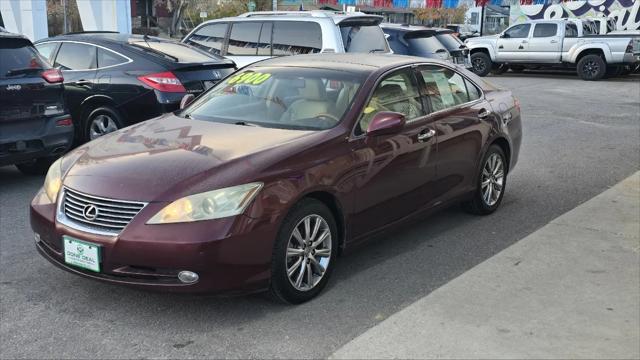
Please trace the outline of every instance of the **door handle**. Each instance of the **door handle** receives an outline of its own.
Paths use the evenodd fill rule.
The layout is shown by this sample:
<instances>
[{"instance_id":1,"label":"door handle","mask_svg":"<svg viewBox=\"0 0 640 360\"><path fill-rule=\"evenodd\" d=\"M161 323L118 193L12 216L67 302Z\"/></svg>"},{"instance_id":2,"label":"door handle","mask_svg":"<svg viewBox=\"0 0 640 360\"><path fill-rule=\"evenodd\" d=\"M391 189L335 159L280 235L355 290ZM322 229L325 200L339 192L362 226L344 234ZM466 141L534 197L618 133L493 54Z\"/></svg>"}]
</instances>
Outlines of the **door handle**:
<instances>
[{"instance_id":1,"label":"door handle","mask_svg":"<svg viewBox=\"0 0 640 360\"><path fill-rule=\"evenodd\" d=\"M521 44L522 43L525 44L529 42L526 40L522 40Z\"/></svg>"},{"instance_id":2,"label":"door handle","mask_svg":"<svg viewBox=\"0 0 640 360\"><path fill-rule=\"evenodd\" d=\"M502 49L504 49L504 47L505 46L501 45L497 48Z\"/></svg>"},{"instance_id":3,"label":"door handle","mask_svg":"<svg viewBox=\"0 0 640 360\"><path fill-rule=\"evenodd\" d=\"M483 108L479 111L477 116L478 116L479 119L486 119L490 114L490 112Z\"/></svg>"},{"instance_id":4,"label":"door handle","mask_svg":"<svg viewBox=\"0 0 640 360\"><path fill-rule=\"evenodd\" d=\"M417 137L419 142L425 142L432 138L436 133L436 131L432 129L427 130L429 131L426 130L417 135L419 136Z\"/></svg>"},{"instance_id":5,"label":"door handle","mask_svg":"<svg viewBox=\"0 0 640 360\"><path fill-rule=\"evenodd\" d=\"M558 42L557 40L551 40L550 43L554 44Z\"/></svg>"},{"instance_id":6,"label":"door handle","mask_svg":"<svg viewBox=\"0 0 640 360\"><path fill-rule=\"evenodd\" d=\"M76 84L81 86L90 85L91 83L91 81L82 79L80 80L79 80L75 82Z\"/></svg>"}]
</instances>

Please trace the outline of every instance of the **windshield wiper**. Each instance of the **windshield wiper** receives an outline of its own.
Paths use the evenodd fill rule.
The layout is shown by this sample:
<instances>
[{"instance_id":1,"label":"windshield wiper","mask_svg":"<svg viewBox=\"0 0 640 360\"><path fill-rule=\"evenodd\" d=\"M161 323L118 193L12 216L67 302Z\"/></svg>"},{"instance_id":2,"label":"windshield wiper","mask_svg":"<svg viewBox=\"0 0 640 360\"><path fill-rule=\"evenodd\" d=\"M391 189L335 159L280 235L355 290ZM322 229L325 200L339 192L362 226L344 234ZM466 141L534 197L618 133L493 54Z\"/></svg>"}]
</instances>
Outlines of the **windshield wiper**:
<instances>
[{"instance_id":1,"label":"windshield wiper","mask_svg":"<svg viewBox=\"0 0 640 360\"><path fill-rule=\"evenodd\" d=\"M257 124L245 121L240 121L233 123L236 125L247 126L258 127L262 127L262 126Z\"/></svg>"},{"instance_id":2,"label":"windshield wiper","mask_svg":"<svg viewBox=\"0 0 640 360\"><path fill-rule=\"evenodd\" d=\"M384 49L373 49L369 51L369 53L382 52L386 52L386 50Z\"/></svg>"},{"instance_id":3,"label":"windshield wiper","mask_svg":"<svg viewBox=\"0 0 640 360\"><path fill-rule=\"evenodd\" d=\"M34 72L38 72L44 70L42 67L29 67L31 68L27 68L13 69L8 71L5 75L6 76L12 76L30 73Z\"/></svg>"}]
</instances>

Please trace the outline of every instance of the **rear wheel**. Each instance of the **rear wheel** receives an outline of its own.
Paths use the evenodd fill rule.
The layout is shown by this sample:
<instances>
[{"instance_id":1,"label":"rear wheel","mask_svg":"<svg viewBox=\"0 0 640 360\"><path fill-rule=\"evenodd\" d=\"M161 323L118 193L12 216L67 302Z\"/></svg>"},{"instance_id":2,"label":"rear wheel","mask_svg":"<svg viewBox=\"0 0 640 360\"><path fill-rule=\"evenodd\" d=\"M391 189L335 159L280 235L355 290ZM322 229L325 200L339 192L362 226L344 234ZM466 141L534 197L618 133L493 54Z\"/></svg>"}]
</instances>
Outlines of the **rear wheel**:
<instances>
[{"instance_id":1,"label":"rear wheel","mask_svg":"<svg viewBox=\"0 0 640 360\"><path fill-rule=\"evenodd\" d=\"M27 162L14 165L19 169L19 171L26 175L45 175L51 165L58 157L45 157L44 158L40 158Z\"/></svg>"},{"instance_id":2,"label":"rear wheel","mask_svg":"<svg viewBox=\"0 0 640 360\"><path fill-rule=\"evenodd\" d=\"M605 61L599 55L591 54L583 57L578 61L577 68L577 72L581 79L589 81L594 81L602 79L605 76L607 67Z\"/></svg>"},{"instance_id":3,"label":"rear wheel","mask_svg":"<svg viewBox=\"0 0 640 360\"><path fill-rule=\"evenodd\" d=\"M104 106L91 111L86 120L84 126L84 140L85 142L93 140L99 137L115 131L122 128L123 123L117 111L110 107Z\"/></svg>"},{"instance_id":4,"label":"rear wheel","mask_svg":"<svg viewBox=\"0 0 640 360\"><path fill-rule=\"evenodd\" d=\"M489 56L485 53L481 52L477 52L471 55L471 61L472 67L473 72L479 76L484 76L488 75L491 70L493 65L491 60Z\"/></svg>"},{"instance_id":5,"label":"rear wheel","mask_svg":"<svg viewBox=\"0 0 640 360\"><path fill-rule=\"evenodd\" d=\"M465 209L473 214L486 215L494 212L499 206L504 195L507 173L506 169L507 163L503 150L498 145L491 145L483 159L482 164L478 178L477 188L471 200L464 204Z\"/></svg>"},{"instance_id":6,"label":"rear wheel","mask_svg":"<svg viewBox=\"0 0 640 360\"><path fill-rule=\"evenodd\" d=\"M317 296L326 285L331 274L337 253L337 227L331 211L321 202L313 199L305 199L294 207L284 220L277 237L272 255L271 294L275 299L286 303L295 304L305 302Z\"/></svg>"}]
</instances>

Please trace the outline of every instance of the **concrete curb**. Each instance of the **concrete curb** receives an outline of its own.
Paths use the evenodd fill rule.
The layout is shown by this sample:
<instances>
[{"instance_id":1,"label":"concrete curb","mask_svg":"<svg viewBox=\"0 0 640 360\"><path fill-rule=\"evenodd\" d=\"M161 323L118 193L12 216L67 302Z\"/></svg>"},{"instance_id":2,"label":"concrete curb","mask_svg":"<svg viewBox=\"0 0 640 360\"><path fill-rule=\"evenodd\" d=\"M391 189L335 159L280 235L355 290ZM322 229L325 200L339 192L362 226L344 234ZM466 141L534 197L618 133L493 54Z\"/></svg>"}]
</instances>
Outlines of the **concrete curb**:
<instances>
[{"instance_id":1,"label":"concrete curb","mask_svg":"<svg viewBox=\"0 0 640 360\"><path fill-rule=\"evenodd\" d=\"M640 171L612 188L559 217L547 225L355 338L334 353L331 358L338 359L359 358L640 358Z\"/></svg>"}]
</instances>

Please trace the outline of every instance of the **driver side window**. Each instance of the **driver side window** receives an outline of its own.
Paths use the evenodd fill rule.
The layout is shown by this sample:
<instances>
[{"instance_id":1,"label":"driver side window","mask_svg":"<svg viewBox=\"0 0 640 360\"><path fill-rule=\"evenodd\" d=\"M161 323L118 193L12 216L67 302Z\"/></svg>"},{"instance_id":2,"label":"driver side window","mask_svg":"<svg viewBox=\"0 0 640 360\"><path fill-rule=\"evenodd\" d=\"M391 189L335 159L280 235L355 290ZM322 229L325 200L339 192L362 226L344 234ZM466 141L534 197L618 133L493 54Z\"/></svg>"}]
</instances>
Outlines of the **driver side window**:
<instances>
[{"instance_id":1,"label":"driver side window","mask_svg":"<svg viewBox=\"0 0 640 360\"><path fill-rule=\"evenodd\" d=\"M531 25L529 24L522 24L520 25L516 25L509 29L505 32L506 38L527 38L528 36Z\"/></svg>"},{"instance_id":2,"label":"driver side window","mask_svg":"<svg viewBox=\"0 0 640 360\"><path fill-rule=\"evenodd\" d=\"M376 113L383 111L399 112L405 115L407 121L425 115L415 81L415 79L410 69L407 68L393 73L385 77L376 87L368 103L363 109L355 130L355 135L362 135L366 132L371 121Z\"/></svg>"}]
</instances>

